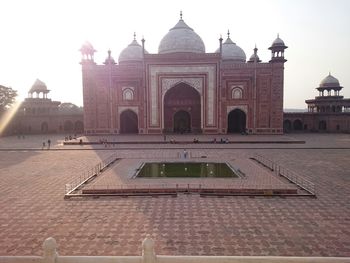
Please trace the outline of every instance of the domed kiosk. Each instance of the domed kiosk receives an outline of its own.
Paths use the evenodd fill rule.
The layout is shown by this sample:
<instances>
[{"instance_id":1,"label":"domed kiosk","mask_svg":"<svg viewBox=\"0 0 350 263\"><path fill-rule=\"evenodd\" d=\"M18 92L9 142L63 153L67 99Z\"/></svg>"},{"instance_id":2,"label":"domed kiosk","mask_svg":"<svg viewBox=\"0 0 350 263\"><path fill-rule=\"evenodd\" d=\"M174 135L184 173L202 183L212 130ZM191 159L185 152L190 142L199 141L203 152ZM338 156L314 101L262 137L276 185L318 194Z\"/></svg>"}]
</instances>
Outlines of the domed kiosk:
<instances>
[{"instance_id":1,"label":"domed kiosk","mask_svg":"<svg viewBox=\"0 0 350 263\"><path fill-rule=\"evenodd\" d=\"M36 98L39 98L41 93L42 93L42 98L47 98L47 94L51 91L49 89L48 91L46 84L40 80L38 79L37 78L35 82L32 86L28 93L28 97L31 98L33 98L33 94L36 93Z\"/></svg>"},{"instance_id":2,"label":"domed kiosk","mask_svg":"<svg viewBox=\"0 0 350 263\"><path fill-rule=\"evenodd\" d=\"M338 79L333 76L329 73L326 77L322 79L317 89L320 94L313 99L306 100L308 111L303 113L288 112L284 113L284 118L285 128L287 132L293 132L297 130L316 132L323 132L350 133L350 99L340 95L340 91L344 88L340 84ZM295 125L295 123L299 123L299 125Z\"/></svg>"},{"instance_id":3,"label":"domed kiosk","mask_svg":"<svg viewBox=\"0 0 350 263\"><path fill-rule=\"evenodd\" d=\"M349 105L343 104L349 100L343 99L343 96L340 95L340 91L344 88L340 84L337 78L336 78L330 74L327 76L320 82L319 87L315 88L319 91L319 96L315 97L315 99L310 100L306 100L308 107L309 112L342 112L344 108L349 107ZM327 94L324 93L327 92Z\"/></svg>"},{"instance_id":4,"label":"domed kiosk","mask_svg":"<svg viewBox=\"0 0 350 263\"><path fill-rule=\"evenodd\" d=\"M284 55L284 50L288 48L285 44L283 40L279 37L279 34L277 34L277 37L273 42L271 46L270 48L269 46L269 50L271 50L271 60L269 61L281 62L285 62L288 60L285 60Z\"/></svg>"}]
</instances>

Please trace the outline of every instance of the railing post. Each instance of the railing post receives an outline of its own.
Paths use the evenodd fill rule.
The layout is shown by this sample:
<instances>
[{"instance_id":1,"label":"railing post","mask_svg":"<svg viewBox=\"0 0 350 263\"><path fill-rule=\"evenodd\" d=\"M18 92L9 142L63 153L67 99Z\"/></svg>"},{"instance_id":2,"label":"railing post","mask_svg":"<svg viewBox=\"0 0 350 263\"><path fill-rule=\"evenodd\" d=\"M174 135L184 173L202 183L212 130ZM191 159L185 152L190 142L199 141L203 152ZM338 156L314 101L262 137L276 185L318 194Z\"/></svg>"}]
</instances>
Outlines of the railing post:
<instances>
[{"instance_id":1,"label":"railing post","mask_svg":"<svg viewBox=\"0 0 350 263\"><path fill-rule=\"evenodd\" d=\"M142 263L155 263L156 261L156 255L154 249L154 242L150 237L150 235L147 235L145 239L143 240L142 245Z\"/></svg>"},{"instance_id":2,"label":"railing post","mask_svg":"<svg viewBox=\"0 0 350 263\"><path fill-rule=\"evenodd\" d=\"M43 246L44 254L42 263L55 263L57 258L58 254L56 250L57 246L56 240L54 238L50 237L44 241Z\"/></svg>"}]
</instances>

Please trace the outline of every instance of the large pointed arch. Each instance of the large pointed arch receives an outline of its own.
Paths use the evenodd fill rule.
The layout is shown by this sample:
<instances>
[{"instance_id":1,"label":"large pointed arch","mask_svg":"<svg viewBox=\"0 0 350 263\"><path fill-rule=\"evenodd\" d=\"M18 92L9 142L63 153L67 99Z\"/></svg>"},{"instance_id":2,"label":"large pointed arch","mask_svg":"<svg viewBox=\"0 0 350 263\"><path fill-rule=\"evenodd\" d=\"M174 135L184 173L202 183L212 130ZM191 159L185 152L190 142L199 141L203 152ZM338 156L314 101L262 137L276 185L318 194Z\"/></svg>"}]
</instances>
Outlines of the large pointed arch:
<instances>
[{"instance_id":1,"label":"large pointed arch","mask_svg":"<svg viewBox=\"0 0 350 263\"><path fill-rule=\"evenodd\" d=\"M187 132L201 132L201 98L199 92L194 88L186 83L182 82L177 84L173 87L168 90L164 96L163 119L163 126L165 132L174 132L178 133ZM183 129L178 127L183 126ZM185 125L189 125L188 127Z\"/></svg>"}]
</instances>

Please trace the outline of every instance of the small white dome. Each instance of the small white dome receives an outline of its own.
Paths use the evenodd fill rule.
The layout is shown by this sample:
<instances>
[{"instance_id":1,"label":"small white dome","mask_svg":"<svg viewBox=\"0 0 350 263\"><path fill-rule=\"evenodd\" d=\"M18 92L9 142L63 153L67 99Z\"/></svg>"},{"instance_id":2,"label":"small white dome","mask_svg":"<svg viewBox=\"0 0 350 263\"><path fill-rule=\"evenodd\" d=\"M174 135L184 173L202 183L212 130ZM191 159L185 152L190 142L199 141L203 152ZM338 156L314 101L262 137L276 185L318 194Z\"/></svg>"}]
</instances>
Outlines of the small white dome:
<instances>
[{"instance_id":1,"label":"small white dome","mask_svg":"<svg viewBox=\"0 0 350 263\"><path fill-rule=\"evenodd\" d=\"M120 53L118 61L120 62L133 61L142 61L143 57L143 52L142 47L135 39ZM146 51L145 49L145 53L149 53Z\"/></svg>"},{"instance_id":2,"label":"small white dome","mask_svg":"<svg viewBox=\"0 0 350 263\"><path fill-rule=\"evenodd\" d=\"M231 60L235 62L246 62L246 55L242 48L241 48L238 46L228 37L226 41L222 44L222 59L225 60ZM216 54L220 52L220 48L216 50Z\"/></svg>"},{"instance_id":3,"label":"small white dome","mask_svg":"<svg viewBox=\"0 0 350 263\"><path fill-rule=\"evenodd\" d=\"M321 81L320 86L321 87L339 87L340 85L339 81L329 73L329 75Z\"/></svg>"},{"instance_id":4,"label":"small white dome","mask_svg":"<svg viewBox=\"0 0 350 263\"><path fill-rule=\"evenodd\" d=\"M104 63L105 65L112 64L112 65L116 64L114 59L111 55L111 50L108 50L108 54L107 58L106 58Z\"/></svg>"},{"instance_id":5,"label":"small white dome","mask_svg":"<svg viewBox=\"0 0 350 263\"><path fill-rule=\"evenodd\" d=\"M177 24L171 29L169 31L163 38L160 43L158 50L159 54L173 53L182 52L201 53L205 53L205 47L204 43L198 34L194 32L194 30L187 25L181 18Z\"/></svg>"},{"instance_id":6,"label":"small white dome","mask_svg":"<svg viewBox=\"0 0 350 263\"><path fill-rule=\"evenodd\" d=\"M38 79L37 78L35 82L32 86L29 92L31 93L38 92L48 92L48 91L47 87L45 83Z\"/></svg>"},{"instance_id":7,"label":"small white dome","mask_svg":"<svg viewBox=\"0 0 350 263\"><path fill-rule=\"evenodd\" d=\"M278 34L276 39L273 41L272 46L272 47L279 46L285 46L285 44L283 40L279 37L279 34Z\"/></svg>"},{"instance_id":8,"label":"small white dome","mask_svg":"<svg viewBox=\"0 0 350 263\"><path fill-rule=\"evenodd\" d=\"M250 58L249 60L250 62L254 62L256 58L256 60L258 63L260 60L258 55L254 53L253 53Z\"/></svg>"}]
</instances>

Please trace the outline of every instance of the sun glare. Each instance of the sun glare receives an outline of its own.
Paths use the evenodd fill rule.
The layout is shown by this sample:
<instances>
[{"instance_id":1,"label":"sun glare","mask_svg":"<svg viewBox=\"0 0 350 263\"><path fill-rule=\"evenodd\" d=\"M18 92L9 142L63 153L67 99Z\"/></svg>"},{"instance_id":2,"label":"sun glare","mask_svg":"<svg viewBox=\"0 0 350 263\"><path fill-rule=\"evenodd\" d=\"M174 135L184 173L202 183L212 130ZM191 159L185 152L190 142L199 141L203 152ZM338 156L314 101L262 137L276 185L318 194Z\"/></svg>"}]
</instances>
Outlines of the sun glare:
<instances>
[{"instance_id":1,"label":"sun glare","mask_svg":"<svg viewBox=\"0 0 350 263\"><path fill-rule=\"evenodd\" d=\"M21 101L17 100L12 106L12 107L3 114L4 115L0 117L0 136L6 129L6 128L11 121L12 119L15 115L20 107L22 103Z\"/></svg>"}]
</instances>

